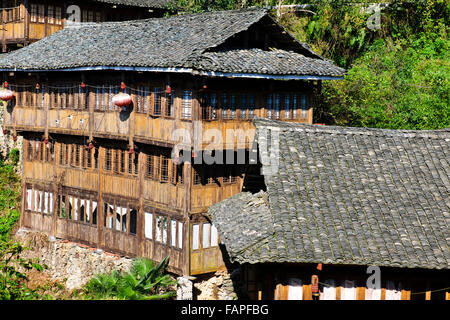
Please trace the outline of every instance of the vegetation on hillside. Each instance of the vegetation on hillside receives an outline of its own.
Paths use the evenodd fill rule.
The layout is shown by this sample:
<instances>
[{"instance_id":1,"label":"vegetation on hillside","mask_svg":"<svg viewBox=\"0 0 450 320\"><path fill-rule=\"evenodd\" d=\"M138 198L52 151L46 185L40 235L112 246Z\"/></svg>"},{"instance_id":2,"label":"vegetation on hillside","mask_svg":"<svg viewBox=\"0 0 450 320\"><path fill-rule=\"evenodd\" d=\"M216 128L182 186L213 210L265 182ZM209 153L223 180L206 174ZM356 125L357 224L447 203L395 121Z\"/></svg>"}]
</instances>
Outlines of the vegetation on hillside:
<instances>
[{"instance_id":1,"label":"vegetation on hillside","mask_svg":"<svg viewBox=\"0 0 450 320\"><path fill-rule=\"evenodd\" d=\"M20 255L26 248L21 244L12 240L10 236L18 220L20 209L18 205L20 202L20 178L15 171L15 167L19 161L19 149L13 149L6 159L0 158L0 300L35 299L39 298L39 293L35 290L29 289L26 283L27 281L26 271L33 270L41 271L44 268L34 260L21 258Z\"/></svg>"}]
</instances>

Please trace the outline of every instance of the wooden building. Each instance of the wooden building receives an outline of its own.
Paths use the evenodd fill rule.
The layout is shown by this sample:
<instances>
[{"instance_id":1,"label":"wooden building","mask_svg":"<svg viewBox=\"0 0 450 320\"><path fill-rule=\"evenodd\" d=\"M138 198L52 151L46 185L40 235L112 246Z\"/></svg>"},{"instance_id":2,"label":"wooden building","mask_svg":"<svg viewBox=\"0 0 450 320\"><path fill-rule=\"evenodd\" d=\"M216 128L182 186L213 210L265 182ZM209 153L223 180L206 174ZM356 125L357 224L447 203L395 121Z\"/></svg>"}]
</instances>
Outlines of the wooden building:
<instances>
[{"instance_id":1,"label":"wooden building","mask_svg":"<svg viewBox=\"0 0 450 320\"><path fill-rule=\"evenodd\" d=\"M260 161L248 167L253 176L244 183L244 191L210 207L208 213L220 233L224 248L233 263L241 269L249 299L299 300L445 300L450 300L449 200L450 184L450 130L424 131L404 131L295 124L259 118L254 120Z\"/></svg>"},{"instance_id":2,"label":"wooden building","mask_svg":"<svg viewBox=\"0 0 450 320\"><path fill-rule=\"evenodd\" d=\"M8 52L27 45L48 36L61 29L66 25L66 21L89 22L119 21L128 20L141 19L153 17L161 17L167 10L170 0L72 0L60 1L38 0L0 0L0 19L2 27L1 35L2 47L2 52Z\"/></svg>"},{"instance_id":3,"label":"wooden building","mask_svg":"<svg viewBox=\"0 0 450 320\"><path fill-rule=\"evenodd\" d=\"M15 97L5 106L4 128L11 134L24 136L24 169L21 226L26 227L129 256L143 256L159 261L165 256L170 255L170 271L187 276L213 272L224 267L218 231L205 214L209 206L240 192L246 173L245 162L237 163L236 159L242 153L248 158L253 140L254 127L251 119L257 116L278 119L284 122L312 123L312 109L322 80L342 79L344 71L316 54L285 31L262 9L247 9L122 22L110 22L65 29L26 47L0 57L0 69ZM119 92L131 96L132 104L121 109L112 102ZM208 156L219 159L221 155L229 155L226 161L206 162Z\"/></svg>"}]
</instances>

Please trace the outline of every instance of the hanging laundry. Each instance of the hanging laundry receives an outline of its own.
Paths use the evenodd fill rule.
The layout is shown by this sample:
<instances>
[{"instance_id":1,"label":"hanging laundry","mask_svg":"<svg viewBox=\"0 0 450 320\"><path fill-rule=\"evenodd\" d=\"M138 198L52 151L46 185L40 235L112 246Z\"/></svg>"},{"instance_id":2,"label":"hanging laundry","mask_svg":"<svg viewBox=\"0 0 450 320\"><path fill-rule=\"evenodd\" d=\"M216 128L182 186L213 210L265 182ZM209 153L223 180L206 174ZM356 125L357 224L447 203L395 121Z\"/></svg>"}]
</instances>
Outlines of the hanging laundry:
<instances>
[{"instance_id":1,"label":"hanging laundry","mask_svg":"<svg viewBox=\"0 0 450 320\"><path fill-rule=\"evenodd\" d=\"M297 278L290 278L288 282L288 300L303 300L303 287L302 280L301 280Z\"/></svg>"},{"instance_id":2,"label":"hanging laundry","mask_svg":"<svg viewBox=\"0 0 450 320\"><path fill-rule=\"evenodd\" d=\"M326 285L323 286L323 289L320 295L320 300L336 300L336 292L335 281L331 279L327 280L325 282Z\"/></svg>"},{"instance_id":3,"label":"hanging laundry","mask_svg":"<svg viewBox=\"0 0 450 320\"><path fill-rule=\"evenodd\" d=\"M346 280L344 281L344 285L341 290L341 300L356 300L356 290L355 283L354 281Z\"/></svg>"}]
</instances>

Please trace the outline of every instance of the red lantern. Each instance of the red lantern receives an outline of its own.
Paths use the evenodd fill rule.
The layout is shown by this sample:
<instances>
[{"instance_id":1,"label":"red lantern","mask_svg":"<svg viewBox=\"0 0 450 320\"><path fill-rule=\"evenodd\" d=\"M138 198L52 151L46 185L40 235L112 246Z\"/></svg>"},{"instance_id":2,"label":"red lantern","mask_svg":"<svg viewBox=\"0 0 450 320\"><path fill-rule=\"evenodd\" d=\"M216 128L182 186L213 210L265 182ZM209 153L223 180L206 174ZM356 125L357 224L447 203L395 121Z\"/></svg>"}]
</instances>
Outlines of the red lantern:
<instances>
[{"instance_id":1,"label":"red lantern","mask_svg":"<svg viewBox=\"0 0 450 320\"><path fill-rule=\"evenodd\" d=\"M171 89L170 85L167 85L166 88L165 92L167 93L165 94L171 94Z\"/></svg>"},{"instance_id":2,"label":"red lantern","mask_svg":"<svg viewBox=\"0 0 450 320\"><path fill-rule=\"evenodd\" d=\"M124 82L121 82L121 88L122 90L126 89L126 86Z\"/></svg>"},{"instance_id":3,"label":"red lantern","mask_svg":"<svg viewBox=\"0 0 450 320\"><path fill-rule=\"evenodd\" d=\"M0 91L0 100L6 101L10 101L13 98L14 94L11 90L3 89L1 90Z\"/></svg>"},{"instance_id":4,"label":"red lantern","mask_svg":"<svg viewBox=\"0 0 450 320\"><path fill-rule=\"evenodd\" d=\"M322 269L322 263L319 263L317 266L317 270L321 271Z\"/></svg>"},{"instance_id":5,"label":"red lantern","mask_svg":"<svg viewBox=\"0 0 450 320\"><path fill-rule=\"evenodd\" d=\"M134 154L134 149L132 148L129 149L129 154Z\"/></svg>"},{"instance_id":6,"label":"red lantern","mask_svg":"<svg viewBox=\"0 0 450 320\"><path fill-rule=\"evenodd\" d=\"M132 100L130 95L125 93L120 93L116 95L112 98L112 100L113 104L117 106L122 107L127 106L131 104Z\"/></svg>"},{"instance_id":7,"label":"red lantern","mask_svg":"<svg viewBox=\"0 0 450 320\"><path fill-rule=\"evenodd\" d=\"M205 90L207 89L207 85L205 83L205 86L204 84L202 88Z\"/></svg>"},{"instance_id":8,"label":"red lantern","mask_svg":"<svg viewBox=\"0 0 450 320\"><path fill-rule=\"evenodd\" d=\"M319 280L317 275L312 275L311 284L311 289L313 297L319 297L320 292L319 291Z\"/></svg>"},{"instance_id":9,"label":"red lantern","mask_svg":"<svg viewBox=\"0 0 450 320\"><path fill-rule=\"evenodd\" d=\"M83 81L81 84L81 88L85 88L86 86L86 85Z\"/></svg>"},{"instance_id":10,"label":"red lantern","mask_svg":"<svg viewBox=\"0 0 450 320\"><path fill-rule=\"evenodd\" d=\"M93 143L89 143L88 147L90 150L94 148L94 147Z\"/></svg>"},{"instance_id":11,"label":"red lantern","mask_svg":"<svg viewBox=\"0 0 450 320\"><path fill-rule=\"evenodd\" d=\"M49 141L49 139L45 139L44 141L44 145L45 143L47 145Z\"/></svg>"},{"instance_id":12,"label":"red lantern","mask_svg":"<svg viewBox=\"0 0 450 320\"><path fill-rule=\"evenodd\" d=\"M7 81L5 81L4 84L4 88L8 88L9 85Z\"/></svg>"},{"instance_id":13,"label":"red lantern","mask_svg":"<svg viewBox=\"0 0 450 320\"><path fill-rule=\"evenodd\" d=\"M36 85L36 89L39 90L40 89L40 85L38 82Z\"/></svg>"}]
</instances>

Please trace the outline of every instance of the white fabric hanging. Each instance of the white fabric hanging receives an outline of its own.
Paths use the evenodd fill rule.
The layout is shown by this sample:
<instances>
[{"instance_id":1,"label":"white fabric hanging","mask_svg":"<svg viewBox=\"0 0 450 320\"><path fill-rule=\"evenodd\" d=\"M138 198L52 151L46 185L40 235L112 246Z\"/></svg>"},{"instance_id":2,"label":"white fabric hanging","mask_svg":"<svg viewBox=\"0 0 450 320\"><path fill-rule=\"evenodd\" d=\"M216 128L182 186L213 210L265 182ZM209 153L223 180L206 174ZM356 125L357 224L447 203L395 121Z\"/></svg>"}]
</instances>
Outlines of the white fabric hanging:
<instances>
[{"instance_id":1,"label":"white fabric hanging","mask_svg":"<svg viewBox=\"0 0 450 320\"><path fill-rule=\"evenodd\" d=\"M401 291L399 288L399 290L395 287L395 283L392 281L387 281L386 288L386 293L385 300L401 300Z\"/></svg>"},{"instance_id":2,"label":"white fabric hanging","mask_svg":"<svg viewBox=\"0 0 450 320\"><path fill-rule=\"evenodd\" d=\"M44 192L44 198L43 213L48 213L48 204L49 196L48 192Z\"/></svg>"},{"instance_id":3,"label":"white fabric hanging","mask_svg":"<svg viewBox=\"0 0 450 320\"><path fill-rule=\"evenodd\" d=\"M178 246L181 250L183 247L183 224L182 222L178 222Z\"/></svg>"},{"instance_id":4,"label":"white fabric hanging","mask_svg":"<svg viewBox=\"0 0 450 320\"><path fill-rule=\"evenodd\" d=\"M218 233L217 229L213 224L211 227L211 246L218 246Z\"/></svg>"},{"instance_id":5,"label":"white fabric hanging","mask_svg":"<svg viewBox=\"0 0 450 320\"><path fill-rule=\"evenodd\" d=\"M171 246L176 246L176 231L177 221L175 220L171 220Z\"/></svg>"},{"instance_id":6,"label":"white fabric hanging","mask_svg":"<svg viewBox=\"0 0 450 320\"><path fill-rule=\"evenodd\" d=\"M151 213L145 212L145 237L151 239L152 239L152 235L153 219L153 214Z\"/></svg>"},{"instance_id":7,"label":"white fabric hanging","mask_svg":"<svg viewBox=\"0 0 450 320\"><path fill-rule=\"evenodd\" d=\"M27 210L32 210L32 189L27 189Z\"/></svg>"},{"instance_id":8,"label":"white fabric hanging","mask_svg":"<svg viewBox=\"0 0 450 320\"><path fill-rule=\"evenodd\" d=\"M288 300L303 300L303 287L302 280L301 280L297 278L290 278L288 281Z\"/></svg>"},{"instance_id":9,"label":"white fabric hanging","mask_svg":"<svg viewBox=\"0 0 450 320\"><path fill-rule=\"evenodd\" d=\"M328 285L324 285L323 288L323 292L321 292L320 296L320 300L336 300L336 292L335 281L331 279L324 282Z\"/></svg>"},{"instance_id":10,"label":"white fabric hanging","mask_svg":"<svg viewBox=\"0 0 450 320\"><path fill-rule=\"evenodd\" d=\"M365 291L365 300L381 300L381 288L376 289L370 288L366 288Z\"/></svg>"},{"instance_id":11,"label":"white fabric hanging","mask_svg":"<svg viewBox=\"0 0 450 320\"><path fill-rule=\"evenodd\" d=\"M355 283L354 281L346 280L344 281L344 285L341 290L341 300L356 300L356 290Z\"/></svg>"}]
</instances>

